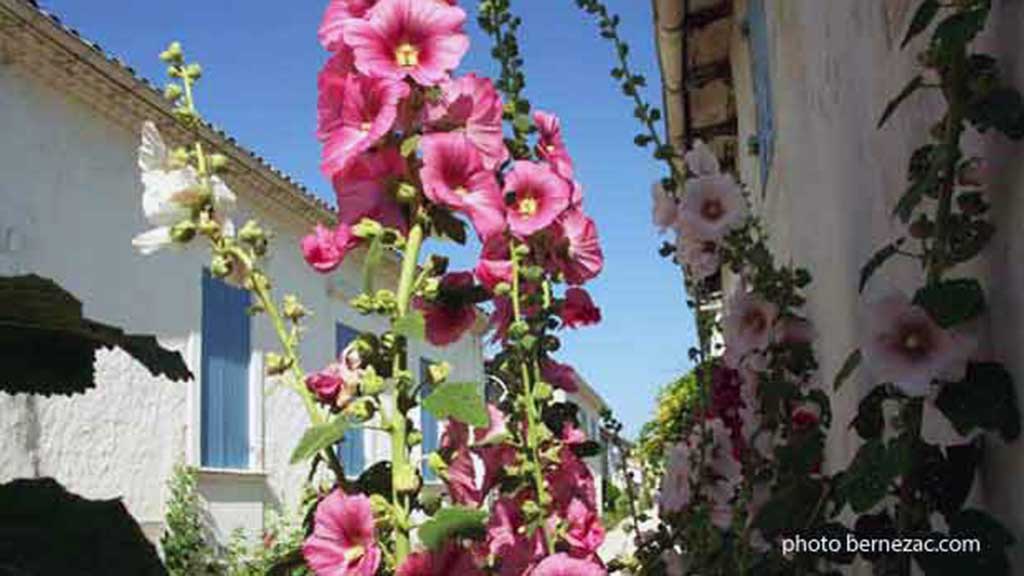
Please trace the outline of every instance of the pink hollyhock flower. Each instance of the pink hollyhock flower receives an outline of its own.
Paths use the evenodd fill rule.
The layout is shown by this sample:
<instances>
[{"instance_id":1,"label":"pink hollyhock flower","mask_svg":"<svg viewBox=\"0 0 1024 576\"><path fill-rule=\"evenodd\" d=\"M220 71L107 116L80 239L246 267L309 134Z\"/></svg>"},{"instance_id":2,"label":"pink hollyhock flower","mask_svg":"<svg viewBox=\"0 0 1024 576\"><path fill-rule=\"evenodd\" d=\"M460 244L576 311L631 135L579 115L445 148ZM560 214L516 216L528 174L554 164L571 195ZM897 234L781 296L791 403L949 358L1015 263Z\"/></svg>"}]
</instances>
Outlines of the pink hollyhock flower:
<instances>
[{"instance_id":1,"label":"pink hollyhock flower","mask_svg":"<svg viewBox=\"0 0 1024 576\"><path fill-rule=\"evenodd\" d=\"M472 506L478 506L482 503L484 495L477 483L476 470L472 453L466 448L459 448L448 462L446 473L443 478L450 496L455 503Z\"/></svg>"},{"instance_id":2,"label":"pink hollyhock flower","mask_svg":"<svg viewBox=\"0 0 1024 576\"><path fill-rule=\"evenodd\" d=\"M716 175L691 179L686 182L686 189L679 205L677 225L683 236L691 234L704 239L716 240L721 238L730 230L742 224L746 214L746 205L741 191L731 175Z\"/></svg>"},{"instance_id":3,"label":"pink hollyhock flower","mask_svg":"<svg viewBox=\"0 0 1024 576\"><path fill-rule=\"evenodd\" d=\"M402 207L395 198L391 190L394 180L402 175L405 169L404 160L396 149L386 148L375 152L365 153L356 158L346 171L338 174L333 181L337 197L339 222L350 225L354 225L364 218L374 219L384 226L406 230L407 222Z\"/></svg>"},{"instance_id":4,"label":"pink hollyhock flower","mask_svg":"<svg viewBox=\"0 0 1024 576\"><path fill-rule=\"evenodd\" d=\"M514 235L521 238L527 237L551 225L568 207L571 193L569 184L545 165L524 161L517 161L506 177L504 192L513 198L508 214L509 227Z\"/></svg>"},{"instance_id":5,"label":"pink hollyhock flower","mask_svg":"<svg viewBox=\"0 0 1024 576\"><path fill-rule=\"evenodd\" d=\"M561 234L557 262L568 283L575 285L581 285L599 275L603 268L604 259L595 223L580 210L572 209L563 213L557 221L557 230Z\"/></svg>"},{"instance_id":6,"label":"pink hollyhock flower","mask_svg":"<svg viewBox=\"0 0 1024 576\"><path fill-rule=\"evenodd\" d=\"M541 367L541 375L544 380L552 386L570 393L578 392L578 383L581 379L574 369L567 364L563 364L549 358L542 360Z\"/></svg>"},{"instance_id":7,"label":"pink hollyhock flower","mask_svg":"<svg viewBox=\"0 0 1024 576\"><path fill-rule=\"evenodd\" d=\"M894 293L868 306L866 318L866 327L861 346L867 365L877 378L884 382L892 383L910 396L923 396L927 394L933 380L957 381L963 378L967 360L974 348L974 340L951 330L944 330L934 322L926 310L913 304L902 293Z\"/></svg>"},{"instance_id":8,"label":"pink hollyhock flower","mask_svg":"<svg viewBox=\"0 0 1024 576\"><path fill-rule=\"evenodd\" d=\"M571 186L570 203L569 207L572 209L583 210L584 189L582 184L575 180L571 180Z\"/></svg>"},{"instance_id":9,"label":"pink hollyhock flower","mask_svg":"<svg viewBox=\"0 0 1024 576\"><path fill-rule=\"evenodd\" d=\"M349 496L337 489L319 503L315 513L313 534L305 540L302 551L308 566L319 576L374 576L381 561L381 551L377 544L372 513L369 499L363 495Z\"/></svg>"},{"instance_id":10,"label":"pink hollyhock flower","mask_svg":"<svg viewBox=\"0 0 1024 576\"><path fill-rule=\"evenodd\" d=\"M568 526L564 538L566 542L570 547L570 552L573 556L587 558L595 555L605 539L605 532L600 518L594 509L578 499L573 499L564 512L564 518Z\"/></svg>"},{"instance_id":11,"label":"pink hollyhock flower","mask_svg":"<svg viewBox=\"0 0 1024 576\"><path fill-rule=\"evenodd\" d=\"M330 180L345 171L358 156L380 141L394 127L398 112L398 105L409 93L409 86L403 82L351 74L340 76L331 69L331 63L336 62L337 58L330 60L319 78L320 94L318 103L319 121L318 135L324 140L321 169Z\"/></svg>"},{"instance_id":12,"label":"pink hollyhock flower","mask_svg":"<svg viewBox=\"0 0 1024 576\"><path fill-rule=\"evenodd\" d=\"M530 574L530 576L606 576L607 572L604 567L591 561L574 558L564 553L559 553L544 559Z\"/></svg>"},{"instance_id":13,"label":"pink hollyhock flower","mask_svg":"<svg viewBox=\"0 0 1024 576\"><path fill-rule=\"evenodd\" d=\"M733 447L731 432L720 418L715 418L707 421L707 426L712 438L712 448L709 466L723 481L732 486L738 484L741 478L742 470L741 465L736 456L736 452Z\"/></svg>"},{"instance_id":14,"label":"pink hollyhock flower","mask_svg":"<svg viewBox=\"0 0 1024 576\"><path fill-rule=\"evenodd\" d=\"M495 170L509 159L509 153L504 143L503 126L503 107L500 96L490 79L478 77L474 74L469 74L442 84L440 100L427 106L427 120L432 128L443 131L454 131L465 136L480 153L484 169Z\"/></svg>"},{"instance_id":15,"label":"pink hollyhock flower","mask_svg":"<svg viewBox=\"0 0 1024 576\"><path fill-rule=\"evenodd\" d=\"M477 566L471 553L453 542L449 542L444 547L437 551L426 551L410 554L396 572L396 576L483 576L484 572Z\"/></svg>"},{"instance_id":16,"label":"pink hollyhock flower","mask_svg":"<svg viewBox=\"0 0 1024 576\"><path fill-rule=\"evenodd\" d=\"M492 291L501 283L512 284L513 267L510 256L508 239L500 236L496 236L486 240L483 245L482 251L474 271L475 276L480 283Z\"/></svg>"},{"instance_id":17,"label":"pink hollyhock flower","mask_svg":"<svg viewBox=\"0 0 1024 576\"><path fill-rule=\"evenodd\" d=\"M467 15L462 9L439 2L416 0L381 0L374 8L367 20L352 20L345 24L343 34L345 42L353 48L357 70L370 77L400 80L410 77L422 86L436 86L447 78L448 73L456 68L469 46L469 37L461 31Z\"/></svg>"},{"instance_id":18,"label":"pink hollyhock flower","mask_svg":"<svg viewBox=\"0 0 1024 576\"><path fill-rule=\"evenodd\" d=\"M821 415L821 408L816 402L803 402L792 409L790 416L793 428L798 431L804 431L815 427L819 424Z\"/></svg>"},{"instance_id":19,"label":"pink hollyhock flower","mask_svg":"<svg viewBox=\"0 0 1024 576\"><path fill-rule=\"evenodd\" d=\"M574 175L573 163L563 139L561 125L559 118L553 114L537 110L533 115L534 122L539 132L539 140L536 149L538 156L550 164L555 173L568 180L572 180Z\"/></svg>"},{"instance_id":20,"label":"pink hollyhock flower","mask_svg":"<svg viewBox=\"0 0 1024 576\"><path fill-rule=\"evenodd\" d=\"M344 48L343 35L345 24L352 19L363 19L378 0L331 0L324 14L322 22L318 31L318 37L321 44L327 51L336 52Z\"/></svg>"},{"instance_id":21,"label":"pink hollyhock flower","mask_svg":"<svg viewBox=\"0 0 1024 576\"><path fill-rule=\"evenodd\" d=\"M597 510L596 491L593 477L588 466L567 446L562 446L559 456L560 465L546 474L554 507L558 510L565 511L574 499L578 499L592 509Z\"/></svg>"},{"instance_id":22,"label":"pink hollyhock flower","mask_svg":"<svg viewBox=\"0 0 1024 576\"><path fill-rule=\"evenodd\" d=\"M571 446L584 444L588 439L586 433L580 429L570 421L563 422L563 427L560 440L565 444Z\"/></svg>"},{"instance_id":23,"label":"pink hollyhock flower","mask_svg":"<svg viewBox=\"0 0 1024 576\"><path fill-rule=\"evenodd\" d=\"M300 246L304 259L315 270L322 273L329 273L336 269L342 262L349 251L359 244L359 239L353 235L349 226L343 224L336 227L333 231L321 225L316 226L314 233L303 238Z\"/></svg>"},{"instance_id":24,"label":"pink hollyhock flower","mask_svg":"<svg viewBox=\"0 0 1024 576\"><path fill-rule=\"evenodd\" d=\"M318 75L317 128L317 138L322 142L327 140L332 134L343 126L344 99L346 92L346 80L354 72L351 52L345 50L334 55L327 61Z\"/></svg>"},{"instance_id":25,"label":"pink hollyhock flower","mask_svg":"<svg viewBox=\"0 0 1024 576\"><path fill-rule=\"evenodd\" d=\"M305 381L307 388L315 394L319 402L331 406L344 406L355 394L362 377L362 360L358 351L358 347L353 343L344 349L338 362L332 363L319 372L308 375Z\"/></svg>"},{"instance_id":26,"label":"pink hollyhock flower","mask_svg":"<svg viewBox=\"0 0 1024 576\"><path fill-rule=\"evenodd\" d=\"M503 576L518 576L531 573L530 568L546 555L546 551L543 532L539 529L530 533L524 529L524 520L521 512L522 501L504 495L497 500L491 508L491 514L488 521L486 542L487 552L499 560L498 575Z\"/></svg>"},{"instance_id":27,"label":"pink hollyhock flower","mask_svg":"<svg viewBox=\"0 0 1024 576\"><path fill-rule=\"evenodd\" d=\"M438 133L425 136L422 141L423 167L420 172L425 194L432 202L467 213L479 236L485 240L500 234L505 228L505 213L504 200L494 173L484 168L480 155L465 136L454 133Z\"/></svg>"},{"instance_id":28,"label":"pink hollyhock flower","mask_svg":"<svg viewBox=\"0 0 1024 576\"><path fill-rule=\"evenodd\" d=\"M723 332L726 345L726 360L732 367L738 367L741 361L750 354L766 349L772 340L773 328L778 312L777 307L757 294L748 292L741 287L735 291L728 304L728 309L723 322L724 326Z\"/></svg>"},{"instance_id":29,"label":"pink hollyhock flower","mask_svg":"<svg viewBox=\"0 0 1024 576\"><path fill-rule=\"evenodd\" d=\"M677 513L682 511L689 505L691 498L691 446L686 442L679 442L670 448L667 457L666 469L662 479L658 499L660 508L669 513Z\"/></svg>"},{"instance_id":30,"label":"pink hollyhock flower","mask_svg":"<svg viewBox=\"0 0 1024 576\"><path fill-rule=\"evenodd\" d=\"M513 305L510 298L506 297L496 297L493 299L494 309L489 316L488 331L493 333L489 341L491 344L502 342L506 339L509 326L511 325L514 315Z\"/></svg>"},{"instance_id":31,"label":"pink hollyhock flower","mask_svg":"<svg viewBox=\"0 0 1024 576\"><path fill-rule=\"evenodd\" d=\"M559 315L565 327L575 328L597 324L601 321L601 310L593 302L588 292L581 288L573 287L566 291L564 301L559 311Z\"/></svg>"},{"instance_id":32,"label":"pink hollyhock flower","mask_svg":"<svg viewBox=\"0 0 1024 576\"><path fill-rule=\"evenodd\" d=\"M678 207L674 198L670 197L660 181L651 186L652 208L652 221L654 225L659 231L663 231L675 224L678 214Z\"/></svg>"},{"instance_id":33,"label":"pink hollyhock flower","mask_svg":"<svg viewBox=\"0 0 1024 576\"><path fill-rule=\"evenodd\" d=\"M495 444L509 437L509 433L505 415L498 407L493 404L486 404L489 417L489 422L487 427L474 429L474 441L475 445L484 445Z\"/></svg>"},{"instance_id":34,"label":"pink hollyhock flower","mask_svg":"<svg viewBox=\"0 0 1024 576\"><path fill-rule=\"evenodd\" d=\"M684 236L677 240L681 260L693 280L702 281L718 273L721 267L720 244L713 240L704 240L691 236Z\"/></svg>"},{"instance_id":35,"label":"pink hollyhock flower","mask_svg":"<svg viewBox=\"0 0 1024 576\"><path fill-rule=\"evenodd\" d=\"M685 154L685 161L690 174L696 177L716 176L720 174L720 165L713 151L708 147L706 143L699 139L695 141L692 149Z\"/></svg>"},{"instance_id":36,"label":"pink hollyhock flower","mask_svg":"<svg viewBox=\"0 0 1024 576\"><path fill-rule=\"evenodd\" d=\"M447 273L442 279L440 285L440 293L435 301L427 301L418 297L414 302L415 307L423 312L426 323L426 333L428 341L435 346L446 346L459 340L465 332L471 328L476 320L476 306L460 296L460 292L468 291L474 286L473 275L469 272Z\"/></svg>"}]
</instances>

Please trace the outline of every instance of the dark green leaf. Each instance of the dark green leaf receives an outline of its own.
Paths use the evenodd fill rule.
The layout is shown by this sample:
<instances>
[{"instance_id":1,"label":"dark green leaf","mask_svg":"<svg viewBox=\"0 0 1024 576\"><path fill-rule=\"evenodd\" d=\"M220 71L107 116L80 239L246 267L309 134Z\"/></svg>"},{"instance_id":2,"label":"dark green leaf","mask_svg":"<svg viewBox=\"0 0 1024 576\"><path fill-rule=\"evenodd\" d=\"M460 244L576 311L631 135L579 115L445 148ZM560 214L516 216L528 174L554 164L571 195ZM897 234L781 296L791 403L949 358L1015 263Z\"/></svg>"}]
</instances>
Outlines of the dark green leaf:
<instances>
[{"instance_id":1,"label":"dark green leaf","mask_svg":"<svg viewBox=\"0 0 1024 576\"><path fill-rule=\"evenodd\" d=\"M966 540L977 540L981 545L980 552L963 552L955 554L915 554L915 558L928 576L957 576L965 574L1009 575L1011 570L1005 549L1014 543L1014 538L1007 530L988 514L979 510L964 510L949 519L949 537Z\"/></svg>"},{"instance_id":2,"label":"dark green leaf","mask_svg":"<svg viewBox=\"0 0 1024 576\"><path fill-rule=\"evenodd\" d=\"M754 526L762 530L766 536L770 538L782 532L804 529L817 508L826 487L819 481L806 478L802 478L791 484L781 487L773 493L772 497L760 510L754 520Z\"/></svg>"},{"instance_id":3,"label":"dark green leaf","mask_svg":"<svg viewBox=\"0 0 1024 576\"><path fill-rule=\"evenodd\" d=\"M938 447L925 444L922 440L914 451L913 478L922 495L933 509L939 510L948 517L962 507L973 485L977 466L981 456L980 448L974 444L945 447L945 454Z\"/></svg>"},{"instance_id":4,"label":"dark green leaf","mask_svg":"<svg viewBox=\"0 0 1024 576\"><path fill-rule=\"evenodd\" d=\"M398 335L403 336L410 340L422 340L425 336L425 319L422 313L418 310L411 310L404 316L396 319L392 328L394 333Z\"/></svg>"},{"instance_id":5,"label":"dark green leaf","mask_svg":"<svg viewBox=\"0 0 1024 576\"><path fill-rule=\"evenodd\" d=\"M986 305L984 293L979 282L973 279L954 279L927 286L919 290L914 297L914 304L925 309L936 323L945 328L952 327L969 321L981 315L985 311Z\"/></svg>"},{"instance_id":6,"label":"dark green leaf","mask_svg":"<svg viewBox=\"0 0 1024 576\"><path fill-rule=\"evenodd\" d=\"M192 375L180 354L161 347L153 336L131 335L118 328L85 319L82 314L82 303L53 281L34 275L0 278L0 347L3 351L3 377L0 381L0 390L13 393L72 395L94 387L94 362L96 349L119 347L141 363L153 376L164 376L175 381L190 380Z\"/></svg>"},{"instance_id":7,"label":"dark green leaf","mask_svg":"<svg viewBox=\"0 0 1024 576\"><path fill-rule=\"evenodd\" d=\"M820 465L823 459L824 441L824 435L820 429L814 428L805 432L794 433L786 444L776 449L776 459L780 467L780 473L786 474L790 477L803 477L811 472Z\"/></svg>"},{"instance_id":8,"label":"dark green leaf","mask_svg":"<svg viewBox=\"0 0 1024 576\"><path fill-rule=\"evenodd\" d=\"M335 419L327 423L309 427L305 432L291 455L290 464L297 464L313 456L322 450L330 448L342 440L351 423L346 417L336 417Z\"/></svg>"},{"instance_id":9,"label":"dark green leaf","mask_svg":"<svg viewBox=\"0 0 1024 576\"><path fill-rule=\"evenodd\" d=\"M875 272L888 260L899 253L899 249L905 240L901 238L884 246L875 253L861 269L859 285L859 292L863 292L868 282Z\"/></svg>"},{"instance_id":10,"label":"dark green leaf","mask_svg":"<svg viewBox=\"0 0 1024 576\"><path fill-rule=\"evenodd\" d=\"M364 494L371 495L376 494L384 497L390 499L392 495L391 485L392 487L391 461L385 461L378 462L363 472L354 483L355 491Z\"/></svg>"},{"instance_id":11,"label":"dark green leaf","mask_svg":"<svg viewBox=\"0 0 1024 576\"><path fill-rule=\"evenodd\" d=\"M946 58L951 57L966 47L983 30L988 14L988 5L982 7L954 13L943 20L937 25L932 38L933 45L941 57Z\"/></svg>"},{"instance_id":12,"label":"dark green leaf","mask_svg":"<svg viewBox=\"0 0 1024 576\"><path fill-rule=\"evenodd\" d=\"M833 391L838 391L842 386L850 377L856 369L861 364L862 355L860 350L856 349L847 357L835 378L833 386Z\"/></svg>"},{"instance_id":13,"label":"dark green leaf","mask_svg":"<svg viewBox=\"0 0 1024 576\"><path fill-rule=\"evenodd\" d=\"M486 405L478 389L479 387L476 383L468 382L448 383L437 387L423 402L423 408L439 419L451 418L474 427L485 427L489 424L490 420Z\"/></svg>"},{"instance_id":14,"label":"dark green leaf","mask_svg":"<svg viewBox=\"0 0 1024 576\"><path fill-rule=\"evenodd\" d=\"M374 237L366 254L363 266L363 290L365 294L373 295L375 291L375 281L378 269L383 257L384 249L382 240L380 236Z\"/></svg>"},{"instance_id":15,"label":"dark green leaf","mask_svg":"<svg viewBox=\"0 0 1024 576\"><path fill-rule=\"evenodd\" d=\"M488 515L486 511L462 506L453 506L440 509L434 517L426 522L419 528L418 535L425 546L431 550L439 550L449 539L457 537L478 537L483 534Z\"/></svg>"},{"instance_id":16,"label":"dark green leaf","mask_svg":"<svg viewBox=\"0 0 1024 576\"><path fill-rule=\"evenodd\" d=\"M911 40L926 29L931 24L939 10L941 4L936 0L924 0L914 14L909 28L905 37L901 44L901 49L905 47Z\"/></svg>"},{"instance_id":17,"label":"dark green leaf","mask_svg":"<svg viewBox=\"0 0 1024 576\"><path fill-rule=\"evenodd\" d=\"M883 401L890 397L884 386L877 386L859 403L857 413L851 425L862 439L868 440L880 437L884 427Z\"/></svg>"},{"instance_id":18,"label":"dark green leaf","mask_svg":"<svg viewBox=\"0 0 1024 576\"><path fill-rule=\"evenodd\" d=\"M996 363L969 363L965 377L961 382L943 384L936 401L936 406L950 421L960 434L965 435L978 428L989 431L998 431L1005 441L1013 441L1020 436L1021 426L1016 394L1012 377L1004 367Z\"/></svg>"},{"instance_id":19,"label":"dark green leaf","mask_svg":"<svg viewBox=\"0 0 1024 576\"><path fill-rule=\"evenodd\" d=\"M920 88L923 84L924 80L922 75L917 75L887 104L879 121L876 128L882 128L896 110L900 104Z\"/></svg>"},{"instance_id":20,"label":"dark green leaf","mask_svg":"<svg viewBox=\"0 0 1024 576\"><path fill-rule=\"evenodd\" d=\"M604 448L600 443L588 440L582 443L571 445L571 449L574 454L575 455L580 458L588 458L597 456L603 452Z\"/></svg>"},{"instance_id":21,"label":"dark green leaf","mask_svg":"<svg viewBox=\"0 0 1024 576\"><path fill-rule=\"evenodd\" d=\"M989 128L994 128L1012 140L1021 140L1024 136L1024 99L1019 92L1010 87L998 87L972 99L968 106L967 119L981 132L986 132Z\"/></svg>"},{"instance_id":22,"label":"dark green leaf","mask_svg":"<svg viewBox=\"0 0 1024 576\"><path fill-rule=\"evenodd\" d=\"M431 212L431 217L435 230L441 235L460 245L465 245L467 238L467 228L465 222L458 218L450 211L436 206Z\"/></svg>"},{"instance_id":23,"label":"dark green leaf","mask_svg":"<svg viewBox=\"0 0 1024 576\"><path fill-rule=\"evenodd\" d=\"M947 255L950 262L956 264L966 262L978 255L989 243L995 232L995 227L987 221L981 220L972 220L961 224L951 230Z\"/></svg>"},{"instance_id":24,"label":"dark green leaf","mask_svg":"<svg viewBox=\"0 0 1024 576\"><path fill-rule=\"evenodd\" d=\"M886 447L882 440L875 438L861 446L837 488L849 503L854 512L860 514L874 507L888 492L893 482L899 475L902 464L899 460L899 453Z\"/></svg>"}]
</instances>

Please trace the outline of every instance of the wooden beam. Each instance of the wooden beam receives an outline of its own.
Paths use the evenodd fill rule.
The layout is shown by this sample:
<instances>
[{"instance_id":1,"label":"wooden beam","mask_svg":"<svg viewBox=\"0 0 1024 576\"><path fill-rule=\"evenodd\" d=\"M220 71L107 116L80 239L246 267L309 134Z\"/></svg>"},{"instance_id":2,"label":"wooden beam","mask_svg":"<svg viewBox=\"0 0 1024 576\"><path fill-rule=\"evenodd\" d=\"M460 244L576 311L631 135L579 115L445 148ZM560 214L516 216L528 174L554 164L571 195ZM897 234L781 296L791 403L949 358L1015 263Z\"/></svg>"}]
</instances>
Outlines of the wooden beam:
<instances>
[{"instance_id":1,"label":"wooden beam","mask_svg":"<svg viewBox=\"0 0 1024 576\"><path fill-rule=\"evenodd\" d=\"M733 13L732 0L725 0L713 6L692 12L687 12L684 17L684 26L686 30L690 31L702 28L712 23L725 18L731 18Z\"/></svg>"}]
</instances>

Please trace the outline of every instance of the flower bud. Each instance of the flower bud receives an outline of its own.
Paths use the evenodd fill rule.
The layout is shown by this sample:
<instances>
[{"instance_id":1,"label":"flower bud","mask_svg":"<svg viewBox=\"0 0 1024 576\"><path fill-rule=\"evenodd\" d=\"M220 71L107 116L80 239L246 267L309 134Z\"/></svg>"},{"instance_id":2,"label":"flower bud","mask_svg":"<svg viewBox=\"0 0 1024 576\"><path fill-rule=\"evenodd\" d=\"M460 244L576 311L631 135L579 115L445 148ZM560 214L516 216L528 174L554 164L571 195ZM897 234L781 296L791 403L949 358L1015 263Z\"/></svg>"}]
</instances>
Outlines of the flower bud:
<instances>
[{"instance_id":1,"label":"flower bud","mask_svg":"<svg viewBox=\"0 0 1024 576\"><path fill-rule=\"evenodd\" d=\"M450 375L452 368L450 364L446 362L441 362L429 365L428 372L431 383L436 386L445 382Z\"/></svg>"},{"instance_id":2,"label":"flower bud","mask_svg":"<svg viewBox=\"0 0 1024 576\"><path fill-rule=\"evenodd\" d=\"M221 225L214 219L210 218L206 212L202 213L196 230L201 234L208 237L212 237L218 234L221 229Z\"/></svg>"},{"instance_id":3,"label":"flower bud","mask_svg":"<svg viewBox=\"0 0 1024 576\"><path fill-rule=\"evenodd\" d=\"M544 401L553 397L553 390L552 386L545 382L541 381L535 384L534 389L534 397L538 400Z\"/></svg>"},{"instance_id":4,"label":"flower bud","mask_svg":"<svg viewBox=\"0 0 1024 576\"><path fill-rule=\"evenodd\" d=\"M196 224L190 220L184 220L171 227L170 236L173 241L179 243L188 243L195 237L196 231Z\"/></svg>"},{"instance_id":5,"label":"flower bud","mask_svg":"<svg viewBox=\"0 0 1024 576\"><path fill-rule=\"evenodd\" d=\"M187 77L193 80L199 80L202 76L202 67L197 63L187 65L184 69L183 74Z\"/></svg>"},{"instance_id":6,"label":"flower bud","mask_svg":"<svg viewBox=\"0 0 1024 576\"><path fill-rule=\"evenodd\" d=\"M170 162L172 167L180 168L185 166L188 164L190 157L188 150L183 147L178 147L173 150L170 156Z\"/></svg>"},{"instance_id":7,"label":"flower bud","mask_svg":"<svg viewBox=\"0 0 1024 576\"><path fill-rule=\"evenodd\" d=\"M252 244L258 243L266 240L266 234L255 220L248 220L238 232L238 239L241 241L251 245Z\"/></svg>"},{"instance_id":8,"label":"flower bud","mask_svg":"<svg viewBox=\"0 0 1024 576\"><path fill-rule=\"evenodd\" d=\"M283 374L292 367L292 362L279 354L271 352L266 354L265 362L267 375L270 376L279 376Z\"/></svg>"},{"instance_id":9,"label":"flower bud","mask_svg":"<svg viewBox=\"0 0 1024 576\"><path fill-rule=\"evenodd\" d=\"M366 240L375 238L381 234L384 228L377 221L367 218L362 218L352 229L352 234L357 237Z\"/></svg>"},{"instance_id":10,"label":"flower bud","mask_svg":"<svg viewBox=\"0 0 1024 576\"><path fill-rule=\"evenodd\" d=\"M296 323L308 314L308 311L301 303L296 296L292 294L284 296L282 310L284 317Z\"/></svg>"},{"instance_id":11,"label":"flower bud","mask_svg":"<svg viewBox=\"0 0 1024 576\"><path fill-rule=\"evenodd\" d=\"M210 167L213 173L221 173L228 167L228 158L222 154L216 153L209 156L208 160L209 160Z\"/></svg>"},{"instance_id":12,"label":"flower bud","mask_svg":"<svg viewBox=\"0 0 1024 576\"><path fill-rule=\"evenodd\" d=\"M395 468L393 477L394 489L400 493L413 493L419 490L420 484L419 476L415 469L410 464L404 464Z\"/></svg>"},{"instance_id":13,"label":"flower bud","mask_svg":"<svg viewBox=\"0 0 1024 576\"><path fill-rule=\"evenodd\" d=\"M183 51L182 46L179 41L174 41L160 54L159 58L164 62L170 64L180 64L183 59Z\"/></svg>"},{"instance_id":14,"label":"flower bud","mask_svg":"<svg viewBox=\"0 0 1024 576\"><path fill-rule=\"evenodd\" d=\"M345 413L359 422L364 422L372 418L376 411L374 404L368 398L363 398L355 401L346 408Z\"/></svg>"},{"instance_id":15,"label":"flower bud","mask_svg":"<svg viewBox=\"0 0 1024 576\"><path fill-rule=\"evenodd\" d=\"M385 498L378 494L373 494L369 496L371 510L376 521L379 522L383 519L387 518L392 512L392 504Z\"/></svg>"},{"instance_id":16,"label":"flower bud","mask_svg":"<svg viewBox=\"0 0 1024 576\"><path fill-rule=\"evenodd\" d=\"M230 275L233 267L233 263L231 259L222 255L217 255L212 258L210 268L210 272L214 277L222 279Z\"/></svg>"},{"instance_id":17,"label":"flower bud","mask_svg":"<svg viewBox=\"0 0 1024 576\"><path fill-rule=\"evenodd\" d=\"M423 440L423 436L421 432L417 431L413 431L408 434L407 441L408 447L413 447L421 445Z\"/></svg>"},{"instance_id":18,"label":"flower bud","mask_svg":"<svg viewBox=\"0 0 1024 576\"><path fill-rule=\"evenodd\" d=\"M174 83L170 83L165 86L164 93L164 97L172 102L177 100L181 97L182 93L182 88L178 84Z\"/></svg>"},{"instance_id":19,"label":"flower bud","mask_svg":"<svg viewBox=\"0 0 1024 576\"><path fill-rule=\"evenodd\" d=\"M506 282L500 282L495 286L494 291L495 295L500 296L506 296L510 294L513 288Z\"/></svg>"},{"instance_id":20,"label":"flower bud","mask_svg":"<svg viewBox=\"0 0 1024 576\"><path fill-rule=\"evenodd\" d=\"M441 508L442 502L441 494L438 492L421 492L418 498L420 506L428 516L433 516Z\"/></svg>"},{"instance_id":21,"label":"flower bud","mask_svg":"<svg viewBox=\"0 0 1024 576\"><path fill-rule=\"evenodd\" d=\"M530 248L525 244L520 244L515 247L513 254L519 258L523 258L527 257L530 253Z\"/></svg>"},{"instance_id":22,"label":"flower bud","mask_svg":"<svg viewBox=\"0 0 1024 576\"><path fill-rule=\"evenodd\" d=\"M410 183L402 182L398 184L396 191L396 197L399 202L404 203L411 203L416 197L418 193L418 189Z\"/></svg>"},{"instance_id":23,"label":"flower bud","mask_svg":"<svg viewBox=\"0 0 1024 576\"><path fill-rule=\"evenodd\" d=\"M360 382L360 390L361 394L369 396L377 395L384 391L386 387L386 383L385 379L378 375L373 367L369 365L366 369Z\"/></svg>"}]
</instances>

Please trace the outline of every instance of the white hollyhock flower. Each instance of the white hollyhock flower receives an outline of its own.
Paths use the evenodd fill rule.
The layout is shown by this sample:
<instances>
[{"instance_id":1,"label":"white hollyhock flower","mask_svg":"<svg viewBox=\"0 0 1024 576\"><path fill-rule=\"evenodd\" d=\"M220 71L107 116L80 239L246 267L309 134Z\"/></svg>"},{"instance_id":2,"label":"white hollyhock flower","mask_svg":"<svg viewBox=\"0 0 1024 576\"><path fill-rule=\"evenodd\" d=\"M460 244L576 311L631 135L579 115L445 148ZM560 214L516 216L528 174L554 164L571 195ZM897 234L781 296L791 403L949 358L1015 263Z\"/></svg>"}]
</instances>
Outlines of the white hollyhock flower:
<instances>
[{"instance_id":1,"label":"white hollyhock flower","mask_svg":"<svg viewBox=\"0 0 1024 576\"><path fill-rule=\"evenodd\" d=\"M142 201L144 215L153 228L135 237L131 243L143 254L151 254L162 247L172 243L171 230L174 225L193 217L193 210L204 200L199 176L192 167L175 167L171 162L165 142L154 124L147 121L143 125L138 153L138 164L144 189ZM215 176L211 180L215 217L225 229L225 234L233 235L233 224L224 217L234 208L236 201L235 195L222 180Z\"/></svg>"},{"instance_id":2,"label":"white hollyhock flower","mask_svg":"<svg viewBox=\"0 0 1024 576\"><path fill-rule=\"evenodd\" d=\"M939 327L924 309L915 305L903 294L897 292L869 305L866 311L866 327L861 344L867 367L880 381L891 383L908 395L918 397L927 395L933 380L959 381L963 377L968 357L974 349L973 338Z\"/></svg>"},{"instance_id":3,"label":"white hollyhock flower","mask_svg":"<svg viewBox=\"0 0 1024 576\"><path fill-rule=\"evenodd\" d=\"M732 229L741 225L746 215L746 203L741 190L731 175L721 174L688 179L685 186L685 193L680 203L676 225L683 235L693 235L701 239L719 240Z\"/></svg>"},{"instance_id":4,"label":"white hollyhock flower","mask_svg":"<svg viewBox=\"0 0 1024 576\"><path fill-rule=\"evenodd\" d=\"M679 236L677 240L681 262L686 268L692 280L701 281L707 279L719 271L721 267L720 246L715 240L704 240L690 236Z\"/></svg>"},{"instance_id":5,"label":"white hollyhock flower","mask_svg":"<svg viewBox=\"0 0 1024 576\"><path fill-rule=\"evenodd\" d=\"M685 442L680 442L671 447L668 454L665 474L662 479L659 496L659 507L667 513L674 513L682 511L689 503L691 498L690 473L691 464L690 460L692 448Z\"/></svg>"},{"instance_id":6,"label":"white hollyhock flower","mask_svg":"<svg viewBox=\"0 0 1024 576\"><path fill-rule=\"evenodd\" d=\"M726 348L725 359L729 365L735 367L740 366L742 361L753 353L764 350L772 343L773 328L778 315L777 306L754 293L749 293L741 286L734 293L730 299L727 312L723 321L723 332Z\"/></svg>"},{"instance_id":7,"label":"white hollyhock flower","mask_svg":"<svg viewBox=\"0 0 1024 576\"><path fill-rule=\"evenodd\" d=\"M692 149L685 154L685 162L690 173L696 176L713 176L720 174L720 166L718 160L712 150L708 147L706 143L699 139L695 141Z\"/></svg>"},{"instance_id":8,"label":"white hollyhock flower","mask_svg":"<svg viewBox=\"0 0 1024 576\"><path fill-rule=\"evenodd\" d=\"M657 182L652 185L651 191L652 203L652 222L659 231L663 231L674 224L677 216L677 206L675 201L667 192L661 182Z\"/></svg>"}]
</instances>

